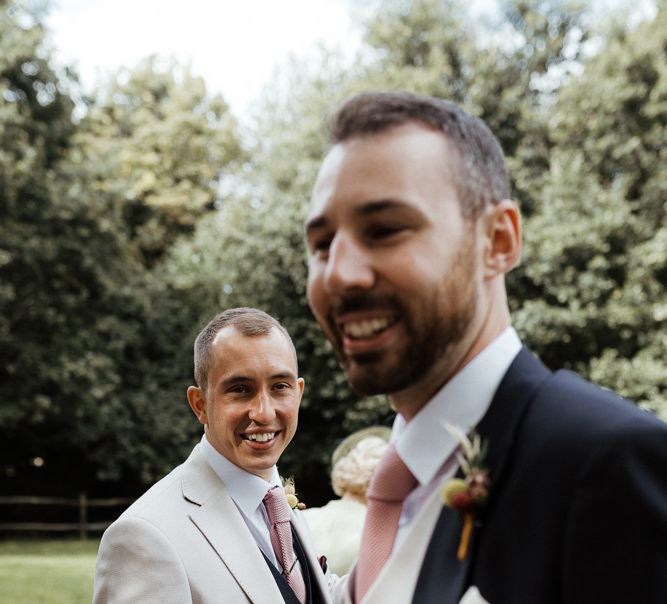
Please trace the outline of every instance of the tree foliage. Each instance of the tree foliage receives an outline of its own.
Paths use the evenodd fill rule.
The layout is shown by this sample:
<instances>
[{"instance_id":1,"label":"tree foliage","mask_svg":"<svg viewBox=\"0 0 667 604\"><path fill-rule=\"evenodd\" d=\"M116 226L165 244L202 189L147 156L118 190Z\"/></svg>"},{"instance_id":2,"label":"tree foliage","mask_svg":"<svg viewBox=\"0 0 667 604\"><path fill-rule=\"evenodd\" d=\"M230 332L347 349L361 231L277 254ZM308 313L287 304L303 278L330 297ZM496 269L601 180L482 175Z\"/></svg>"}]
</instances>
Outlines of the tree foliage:
<instances>
[{"instance_id":1,"label":"tree foliage","mask_svg":"<svg viewBox=\"0 0 667 604\"><path fill-rule=\"evenodd\" d=\"M165 397L159 386L174 379L163 372L173 367L173 335L194 329L173 322L174 312L164 290L148 268L205 213L214 211L220 172L240 157L240 144L222 99L208 99L202 81L174 67L166 73L143 65L110 94L90 103L83 123L75 121L70 91L77 86L70 73L56 74L49 64L39 15L28 12L16 3L1 7L0 18L0 267L0 357L0 439L2 443L2 478L8 487L47 490L93 489L101 481L115 481L127 493L155 479L168 470L191 444L193 433L183 389L175 399ZM30 464L36 457L46 461L41 468ZM178 343L185 349L192 347L189 339ZM137 184L155 178L152 187ZM182 381L190 362L178 374ZM173 446L175 454L163 454Z\"/></svg>"},{"instance_id":2,"label":"tree foliage","mask_svg":"<svg viewBox=\"0 0 667 604\"><path fill-rule=\"evenodd\" d=\"M66 89L72 83L55 75L44 55L41 27L35 16L11 4L0 9L0 211L2 223L0 234L0 401L0 426L4 463L24 469L30 457L48 457L52 465L63 471L73 467L72 481L84 480L92 465L75 463L87 452L98 436L99 408L122 381L118 365L129 343L118 338L137 318L139 308L133 287L137 273L127 260L125 241L103 207L88 203L80 179L65 166L75 128L72 118L73 103Z\"/></svg>"},{"instance_id":3,"label":"tree foliage","mask_svg":"<svg viewBox=\"0 0 667 604\"><path fill-rule=\"evenodd\" d=\"M208 96L203 78L194 76L188 69L150 57L133 69L123 69L108 80L92 102L79 129L77 140L80 161L84 162L93 176L96 191L111 198L125 226L128 238L144 264L152 268L180 236L192 234L198 219L215 208L221 172L232 170L233 165L243 159L236 123L221 96Z\"/></svg>"},{"instance_id":4,"label":"tree foliage","mask_svg":"<svg viewBox=\"0 0 667 604\"><path fill-rule=\"evenodd\" d=\"M282 319L294 336L307 384L296 443L286 453L282 464L314 487L320 485L328 453L345 433L374 421L387 421L389 411L385 399L359 400L350 393L330 349L316 327L304 302L306 271L302 245L302 224L312 184L327 143L322 134L326 114L347 95L366 89L403 88L456 100L489 123L506 151L516 193L526 217L526 247L523 266L509 278L515 322L523 337L553 368L570 367L664 413L664 323L664 234L640 219L626 189L596 169L582 152L582 138L597 148L595 138L604 135L607 153L617 153L624 140L609 137L615 126L601 124L597 133L590 130L590 98L607 105L593 111L606 121L626 103L607 89L610 68L623 79L621 65L601 51L592 58L585 57L586 42L595 33L586 26L586 13L557 2L507 4L502 21L486 32L473 24L459 3L425 0L392 5L367 21L365 58L346 70L331 53L323 53L321 66L310 70L304 66L290 70L283 97L268 96L257 130L244 198L227 201L218 217L202 226L172 259L170 282L221 307L243 304L258 305ZM612 42L661 48L663 42L641 29L601 38L602 45ZM665 118L654 109L656 131L637 128L651 140L660 142ZM648 170L659 179L660 148L656 145L645 153L655 161ZM638 293L649 287L655 307L644 307ZM644 56L655 66L663 59L654 53ZM635 234L631 225L643 226L645 237ZM660 17L646 27L658 33ZM630 168L623 181L638 174ZM631 57L626 48L617 52Z\"/></svg>"},{"instance_id":5,"label":"tree foliage","mask_svg":"<svg viewBox=\"0 0 667 604\"><path fill-rule=\"evenodd\" d=\"M564 84L547 119L553 152L539 212L527 226L526 262L521 274L531 282L517 302L517 320L529 340L552 365L572 367L604 385L638 401L667 417L667 373L665 369L667 301L667 183L665 142L667 135L667 12L663 9L651 20L630 31L617 23L607 34L605 48L584 64L582 74Z\"/></svg>"},{"instance_id":6,"label":"tree foliage","mask_svg":"<svg viewBox=\"0 0 667 604\"><path fill-rule=\"evenodd\" d=\"M364 46L352 67L327 50L316 65L292 63L268 91L256 122L242 139L223 99L207 95L203 81L181 67L152 58L113 77L89 100L82 121L73 120L72 74L56 75L49 64L39 21L11 3L0 8L0 356L0 432L5 470L26 471L31 457L44 456L57 478L69 473L83 488L101 480L134 492L181 461L201 432L186 406L185 389L192 380L192 341L204 324L221 309L245 304L262 308L278 317L293 335L306 385L297 436L281 461L281 470L295 475L302 497L314 505L327 496L328 458L338 440L357 427L391 419L385 398L359 399L354 396L307 307L303 221L316 172L328 144L323 135L326 116L342 99L360 90L401 88L452 99L487 121L502 143L525 220L524 263L508 277L514 321L524 340L553 368L570 367L667 417L666 335L667 229L666 213L667 17L665 10L634 28L618 23L593 30L588 12L559 0L506 0L497 20L476 22L460 0L399 0L383 3L364 21Z\"/></svg>"}]
</instances>

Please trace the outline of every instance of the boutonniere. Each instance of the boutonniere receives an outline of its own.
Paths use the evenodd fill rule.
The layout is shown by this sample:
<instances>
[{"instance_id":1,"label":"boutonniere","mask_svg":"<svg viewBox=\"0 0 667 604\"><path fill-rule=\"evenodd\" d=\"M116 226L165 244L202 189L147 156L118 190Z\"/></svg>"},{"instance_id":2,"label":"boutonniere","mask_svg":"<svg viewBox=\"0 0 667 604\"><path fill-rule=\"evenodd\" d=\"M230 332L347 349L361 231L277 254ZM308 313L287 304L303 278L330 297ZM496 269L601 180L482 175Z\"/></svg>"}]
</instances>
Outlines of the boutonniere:
<instances>
[{"instance_id":1,"label":"boutonniere","mask_svg":"<svg viewBox=\"0 0 667 604\"><path fill-rule=\"evenodd\" d=\"M296 494L294 480L294 479L291 475L290 477L281 479L288 504L291 509L297 509L302 510L306 509L306 505L304 503L300 502Z\"/></svg>"},{"instance_id":2,"label":"boutonniere","mask_svg":"<svg viewBox=\"0 0 667 604\"><path fill-rule=\"evenodd\" d=\"M461 451L456 455L463 472L465 478L454 478L447 481L443 487L441 492L443 503L456 510L463 515L463 527L456 558L462 561L466 558L473 527L475 512L480 509L487 500L490 482L488 471L485 466L484 462L489 444L473 431L467 436L455 427L448 424L447 428L457 439L460 443Z\"/></svg>"}]
</instances>

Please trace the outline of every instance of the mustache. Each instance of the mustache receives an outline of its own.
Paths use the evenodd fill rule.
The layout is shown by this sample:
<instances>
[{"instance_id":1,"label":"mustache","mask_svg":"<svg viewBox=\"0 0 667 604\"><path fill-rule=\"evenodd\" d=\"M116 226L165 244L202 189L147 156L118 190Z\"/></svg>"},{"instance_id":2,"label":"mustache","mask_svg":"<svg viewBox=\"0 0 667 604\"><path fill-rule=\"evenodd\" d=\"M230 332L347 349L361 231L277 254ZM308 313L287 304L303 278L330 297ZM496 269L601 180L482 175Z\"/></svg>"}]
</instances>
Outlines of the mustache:
<instances>
[{"instance_id":1,"label":"mustache","mask_svg":"<svg viewBox=\"0 0 667 604\"><path fill-rule=\"evenodd\" d=\"M403 305L396 296L373 293L353 293L340 298L333 303L328 313L328 318L331 324L335 323L336 317L350 312L373 310L390 310L400 312L403 310Z\"/></svg>"}]
</instances>

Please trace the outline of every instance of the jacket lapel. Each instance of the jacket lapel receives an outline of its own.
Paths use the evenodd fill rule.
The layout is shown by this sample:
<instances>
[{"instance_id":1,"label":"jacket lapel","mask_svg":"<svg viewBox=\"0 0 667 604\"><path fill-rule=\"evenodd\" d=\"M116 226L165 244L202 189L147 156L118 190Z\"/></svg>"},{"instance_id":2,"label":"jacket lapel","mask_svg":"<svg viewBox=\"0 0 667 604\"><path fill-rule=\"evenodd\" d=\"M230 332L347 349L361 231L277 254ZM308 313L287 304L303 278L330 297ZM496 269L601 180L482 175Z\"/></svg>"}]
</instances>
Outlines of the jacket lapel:
<instances>
[{"instance_id":1,"label":"jacket lapel","mask_svg":"<svg viewBox=\"0 0 667 604\"><path fill-rule=\"evenodd\" d=\"M468 573L471 557L470 552L474 547L477 530L477 526L474 527L469 546L469 555L462 561L458 560L457 551L463 527L461 514L453 509L444 506L439 516L426 552L412 600L414 604L454 604L459 601Z\"/></svg>"},{"instance_id":2,"label":"jacket lapel","mask_svg":"<svg viewBox=\"0 0 667 604\"><path fill-rule=\"evenodd\" d=\"M297 512L291 511L291 520L293 528L298 538L306 557L309 569L312 591L319 590L322 602L330 602L329 591L325 576L319 565L316 553L312 548L313 541L304 519L302 515Z\"/></svg>"},{"instance_id":3,"label":"jacket lapel","mask_svg":"<svg viewBox=\"0 0 667 604\"><path fill-rule=\"evenodd\" d=\"M282 596L250 531L223 484L196 449L187 461L190 467L183 479L182 487L184 498L196 505L189 517L215 551L251 602L258 604L273 604L282 601Z\"/></svg>"},{"instance_id":4,"label":"jacket lapel","mask_svg":"<svg viewBox=\"0 0 667 604\"><path fill-rule=\"evenodd\" d=\"M520 421L530 401L542 382L549 377L550 372L524 347L516 357L500 384L487 412L475 430L488 444L486 463L491 481L489 500L486 505L492 505L494 489L498 488L508 467L507 463ZM457 560L457 552L463 526L462 515L451 508L443 507L427 550L413 598L413 604L457 604L468 585L471 572L471 565L484 523L484 508L476 515L467 557L462 561ZM456 476L463 477L460 468Z\"/></svg>"},{"instance_id":5,"label":"jacket lapel","mask_svg":"<svg viewBox=\"0 0 667 604\"><path fill-rule=\"evenodd\" d=\"M543 382L550 377L551 373L525 346L516 357L502 381L487 412L475 429L488 444L487 465L492 482L499 485L508 467L507 462L519 427L520 421L528 405ZM493 483L489 495L493 496Z\"/></svg>"}]
</instances>

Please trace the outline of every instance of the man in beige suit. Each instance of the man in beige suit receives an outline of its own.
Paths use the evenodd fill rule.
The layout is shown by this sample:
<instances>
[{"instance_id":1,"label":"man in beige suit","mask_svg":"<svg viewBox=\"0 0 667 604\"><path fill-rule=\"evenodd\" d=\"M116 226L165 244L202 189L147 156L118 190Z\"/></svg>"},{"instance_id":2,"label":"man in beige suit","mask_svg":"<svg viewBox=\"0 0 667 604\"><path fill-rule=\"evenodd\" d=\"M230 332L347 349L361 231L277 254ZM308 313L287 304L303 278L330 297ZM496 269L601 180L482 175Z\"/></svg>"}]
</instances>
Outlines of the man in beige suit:
<instances>
[{"instance_id":1,"label":"man in beige suit","mask_svg":"<svg viewBox=\"0 0 667 604\"><path fill-rule=\"evenodd\" d=\"M186 461L153 486L118 518L106 531L100 544L95 577L94 603L192 604L223 603L329 602L326 581L317 561L299 512L284 510L291 524L290 564L280 564L288 555L273 548L267 494L274 488L282 489L276 463L295 433L304 380L298 376L296 355L290 336L276 320L259 310L244 308L227 310L214 318L200 333L195 344L195 375L197 386L190 386L187 395L191 408L204 427L204 436ZM300 588L292 588L296 576Z\"/></svg>"}]
</instances>

